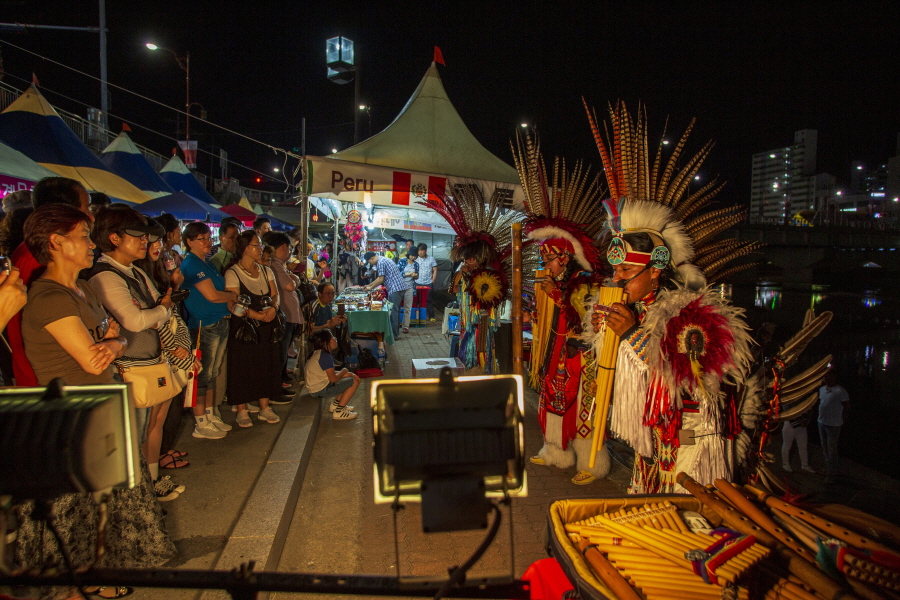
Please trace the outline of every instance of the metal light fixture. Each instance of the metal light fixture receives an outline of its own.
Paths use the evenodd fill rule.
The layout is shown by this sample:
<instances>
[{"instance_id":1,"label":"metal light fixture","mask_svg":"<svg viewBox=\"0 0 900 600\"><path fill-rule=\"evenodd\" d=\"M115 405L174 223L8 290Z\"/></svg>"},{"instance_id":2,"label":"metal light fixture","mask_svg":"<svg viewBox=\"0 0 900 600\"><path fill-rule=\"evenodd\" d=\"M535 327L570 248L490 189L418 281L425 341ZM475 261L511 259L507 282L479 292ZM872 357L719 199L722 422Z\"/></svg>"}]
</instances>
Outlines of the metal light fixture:
<instances>
[{"instance_id":1,"label":"metal light fixture","mask_svg":"<svg viewBox=\"0 0 900 600\"><path fill-rule=\"evenodd\" d=\"M371 389L374 440L375 502L382 503L398 501L422 501L422 529L427 532L464 530L486 527L489 504L486 497L527 496L524 463L524 397L522 376L504 375L453 378L451 369L444 367L439 379L373 381Z\"/></svg>"}]
</instances>

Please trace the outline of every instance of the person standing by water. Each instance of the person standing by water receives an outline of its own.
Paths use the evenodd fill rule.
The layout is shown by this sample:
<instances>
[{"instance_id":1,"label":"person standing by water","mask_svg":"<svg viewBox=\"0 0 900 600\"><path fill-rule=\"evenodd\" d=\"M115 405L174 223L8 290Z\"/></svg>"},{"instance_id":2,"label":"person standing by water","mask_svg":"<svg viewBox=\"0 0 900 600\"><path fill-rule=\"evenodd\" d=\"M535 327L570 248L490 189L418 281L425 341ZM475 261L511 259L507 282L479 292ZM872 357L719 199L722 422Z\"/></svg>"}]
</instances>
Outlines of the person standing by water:
<instances>
[{"instance_id":1,"label":"person standing by water","mask_svg":"<svg viewBox=\"0 0 900 600\"><path fill-rule=\"evenodd\" d=\"M826 464L826 483L835 483L838 464L838 448L840 432L843 422L843 406L850 402L847 390L837 383L837 376L833 369L824 376L823 385L819 389L819 414L818 419L819 433Z\"/></svg>"}]
</instances>

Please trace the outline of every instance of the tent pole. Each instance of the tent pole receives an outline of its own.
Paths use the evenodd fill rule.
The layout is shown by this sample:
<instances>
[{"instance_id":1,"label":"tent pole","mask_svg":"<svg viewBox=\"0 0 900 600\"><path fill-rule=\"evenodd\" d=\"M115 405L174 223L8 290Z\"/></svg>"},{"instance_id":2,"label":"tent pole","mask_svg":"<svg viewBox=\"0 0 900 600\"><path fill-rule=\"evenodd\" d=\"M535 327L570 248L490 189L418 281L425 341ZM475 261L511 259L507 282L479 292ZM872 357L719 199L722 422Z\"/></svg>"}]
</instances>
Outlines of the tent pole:
<instances>
[{"instance_id":1,"label":"tent pole","mask_svg":"<svg viewBox=\"0 0 900 600\"><path fill-rule=\"evenodd\" d=\"M523 332L522 309L522 291L523 287L522 274L522 226L520 222L512 223L512 316L512 342L511 346L513 374L524 375L523 358Z\"/></svg>"},{"instance_id":2,"label":"tent pole","mask_svg":"<svg viewBox=\"0 0 900 600\"><path fill-rule=\"evenodd\" d=\"M340 204L338 203L334 213L334 234L332 248L332 254L331 258L332 262L332 275L335 291L337 291L339 278L338 271L338 258L339 252L338 248L339 234L339 226Z\"/></svg>"},{"instance_id":3,"label":"tent pole","mask_svg":"<svg viewBox=\"0 0 900 600\"><path fill-rule=\"evenodd\" d=\"M308 181L309 175L309 170L305 155L306 135L306 120L303 116L301 130L301 155L301 183L298 196L301 208L300 221L300 239L298 243L302 245L298 256L305 274L306 271L308 230L309 208L309 202L307 191L312 188ZM307 340L308 336L305 328L297 339L297 360L294 373L303 371L308 350Z\"/></svg>"}]
</instances>

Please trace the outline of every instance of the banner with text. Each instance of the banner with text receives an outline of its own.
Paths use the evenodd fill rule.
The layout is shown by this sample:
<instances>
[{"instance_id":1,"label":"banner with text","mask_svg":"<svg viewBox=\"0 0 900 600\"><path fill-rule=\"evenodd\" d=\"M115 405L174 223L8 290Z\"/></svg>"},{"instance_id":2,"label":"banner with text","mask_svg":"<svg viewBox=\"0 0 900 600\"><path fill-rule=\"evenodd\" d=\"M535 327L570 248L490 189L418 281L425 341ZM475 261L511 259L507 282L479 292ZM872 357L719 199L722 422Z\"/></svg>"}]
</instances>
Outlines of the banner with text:
<instances>
[{"instance_id":1,"label":"banner with text","mask_svg":"<svg viewBox=\"0 0 900 600\"><path fill-rule=\"evenodd\" d=\"M497 187L508 189L514 206L521 206L523 198L522 187L518 184L469 179L393 168L318 157L307 157L306 190L307 195L328 197L344 201L363 203L368 195L372 204L429 210L417 203L428 198L443 198L448 189L449 181L457 183L478 183L488 199Z\"/></svg>"}]
</instances>

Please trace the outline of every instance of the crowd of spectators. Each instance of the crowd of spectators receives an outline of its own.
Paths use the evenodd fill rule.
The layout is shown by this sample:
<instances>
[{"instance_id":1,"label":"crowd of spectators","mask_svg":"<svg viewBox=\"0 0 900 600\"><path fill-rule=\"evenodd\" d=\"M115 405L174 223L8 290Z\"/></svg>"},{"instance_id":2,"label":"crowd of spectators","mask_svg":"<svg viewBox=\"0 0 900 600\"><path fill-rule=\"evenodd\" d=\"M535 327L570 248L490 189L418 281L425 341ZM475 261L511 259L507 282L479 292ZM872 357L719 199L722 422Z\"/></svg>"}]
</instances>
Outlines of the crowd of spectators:
<instances>
[{"instance_id":1,"label":"crowd of spectators","mask_svg":"<svg viewBox=\"0 0 900 600\"><path fill-rule=\"evenodd\" d=\"M339 326L330 313L335 286L320 282L328 276L330 247L315 252L292 235L273 231L268 219L260 216L246 232L239 221L229 219L220 223L217 248L213 248L211 227L199 221L182 225L172 214L150 218L101 194L90 195L79 182L56 176L39 181L33 191L6 195L3 201L4 218L0 226L0 272L0 329L5 329L10 346L0 359L4 385L45 386L58 377L68 385L115 383L168 364L174 382L177 373L196 372L197 392L192 406L185 407L184 390L161 401L137 402L134 416L140 444L141 483L132 490L116 490L108 502L107 552L102 565L116 567L161 565L176 552L167 534L160 503L176 500L186 489L167 474L190 465L185 453L175 448L182 423L192 415L192 436L201 440L223 440L234 428L222 416L219 406L226 403L237 413L232 423L242 427L280 422L272 405L289 404L304 381L289 368L289 357L296 356L295 340L313 333L300 293L304 278L317 285L326 325ZM97 532L96 510L90 494L70 494L57 500L57 524L76 568L94 563ZM32 517L33 504L22 504L17 510L17 566L42 568L63 563L55 542ZM345 369L337 371L327 350L312 361L317 396L336 398L331 417L337 420L356 418L348 404L360 381ZM87 591L111 598L127 594L128 589L91 588ZM322 329L315 350L330 348L331 329ZM72 590L58 590L61 597L72 596Z\"/></svg>"}]
</instances>

